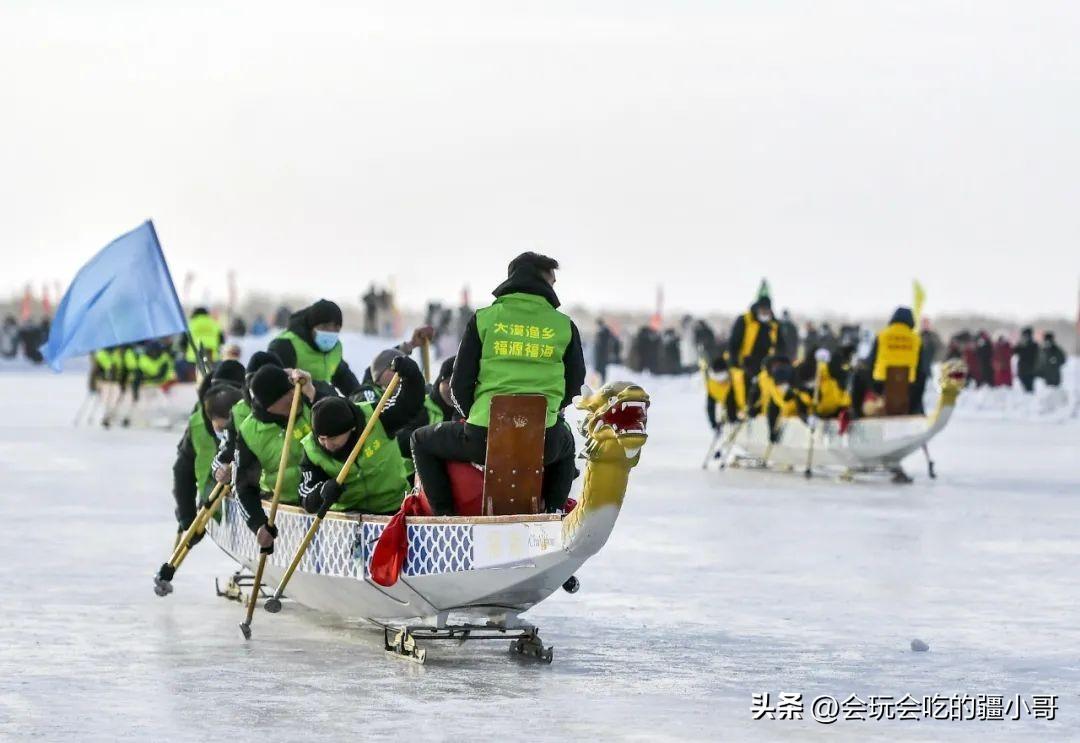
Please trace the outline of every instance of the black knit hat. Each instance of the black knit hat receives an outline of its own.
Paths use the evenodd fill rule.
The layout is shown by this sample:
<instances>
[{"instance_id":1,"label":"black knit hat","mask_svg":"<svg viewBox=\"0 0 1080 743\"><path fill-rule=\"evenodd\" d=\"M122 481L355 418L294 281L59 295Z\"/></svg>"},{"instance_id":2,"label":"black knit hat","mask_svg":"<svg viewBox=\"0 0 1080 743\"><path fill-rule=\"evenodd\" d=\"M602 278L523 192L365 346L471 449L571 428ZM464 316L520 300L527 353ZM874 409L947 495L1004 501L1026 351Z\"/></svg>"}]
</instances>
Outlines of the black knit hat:
<instances>
[{"instance_id":1,"label":"black knit hat","mask_svg":"<svg viewBox=\"0 0 1080 743\"><path fill-rule=\"evenodd\" d=\"M330 300L320 299L301 312L305 314L307 327L312 328L317 325L325 323L330 323L338 325L342 325L343 321L342 311L338 305Z\"/></svg>"},{"instance_id":2,"label":"black knit hat","mask_svg":"<svg viewBox=\"0 0 1080 743\"><path fill-rule=\"evenodd\" d=\"M456 355L448 358L442 362L437 376L434 382L436 385L444 380L449 380L452 376Z\"/></svg>"},{"instance_id":3,"label":"black knit hat","mask_svg":"<svg viewBox=\"0 0 1080 743\"><path fill-rule=\"evenodd\" d=\"M355 429L358 422L357 413L358 408L352 403L344 398L336 397L328 397L319 401L312 409L312 431L317 436L337 436Z\"/></svg>"},{"instance_id":4,"label":"black knit hat","mask_svg":"<svg viewBox=\"0 0 1080 743\"><path fill-rule=\"evenodd\" d=\"M269 364L279 367L283 366L281 360L275 353L267 351L257 351L252 355L247 364L246 371L249 374L253 374L264 366Z\"/></svg>"},{"instance_id":5,"label":"black knit hat","mask_svg":"<svg viewBox=\"0 0 1080 743\"><path fill-rule=\"evenodd\" d=\"M282 397L293 390L293 386L284 370L278 366L265 365L256 372L251 378L249 387L253 400L264 408L269 408Z\"/></svg>"},{"instance_id":6,"label":"black knit hat","mask_svg":"<svg viewBox=\"0 0 1080 743\"><path fill-rule=\"evenodd\" d=\"M237 361L231 359L222 361L212 373L213 384L222 383L230 384L238 388L242 386L245 378L245 367Z\"/></svg>"}]
</instances>

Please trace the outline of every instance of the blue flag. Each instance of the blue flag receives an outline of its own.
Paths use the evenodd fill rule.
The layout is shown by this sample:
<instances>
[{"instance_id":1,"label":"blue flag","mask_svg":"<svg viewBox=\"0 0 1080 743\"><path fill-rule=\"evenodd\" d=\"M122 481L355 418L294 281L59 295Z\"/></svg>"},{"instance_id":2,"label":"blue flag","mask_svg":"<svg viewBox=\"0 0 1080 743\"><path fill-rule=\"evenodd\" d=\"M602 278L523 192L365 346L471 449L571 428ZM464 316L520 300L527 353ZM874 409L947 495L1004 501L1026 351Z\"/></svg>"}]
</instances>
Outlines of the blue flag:
<instances>
[{"instance_id":1,"label":"blue flag","mask_svg":"<svg viewBox=\"0 0 1080 743\"><path fill-rule=\"evenodd\" d=\"M60 371L62 359L88 353L101 348L186 332L187 324L152 222L148 221L109 244L80 269L61 301L51 325L48 340L39 350L53 369Z\"/></svg>"}]
</instances>

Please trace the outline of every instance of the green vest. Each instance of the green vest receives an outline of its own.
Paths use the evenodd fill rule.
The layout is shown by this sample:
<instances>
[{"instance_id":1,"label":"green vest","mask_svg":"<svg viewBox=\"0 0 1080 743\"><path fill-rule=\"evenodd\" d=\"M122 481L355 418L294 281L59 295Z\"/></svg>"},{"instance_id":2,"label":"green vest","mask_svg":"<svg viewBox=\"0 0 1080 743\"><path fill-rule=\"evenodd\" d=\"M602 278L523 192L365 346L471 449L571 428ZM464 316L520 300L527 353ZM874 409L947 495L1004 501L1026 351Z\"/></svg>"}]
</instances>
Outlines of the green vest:
<instances>
[{"instance_id":1,"label":"green vest","mask_svg":"<svg viewBox=\"0 0 1080 743\"><path fill-rule=\"evenodd\" d=\"M190 318L188 326L189 333L194 344L205 352L210 361L215 361L218 357L222 332L220 324L209 314L203 314ZM196 362L195 350L189 343L185 356L186 360L192 363Z\"/></svg>"},{"instance_id":2,"label":"green vest","mask_svg":"<svg viewBox=\"0 0 1080 743\"><path fill-rule=\"evenodd\" d=\"M514 293L497 298L493 304L476 312L476 324L482 347L481 363L473 402L468 419L470 424L487 428L489 420L491 400L496 395L519 394L543 394L547 399L546 427L554 426L565 392L563 356L572 338L570 318L558 311L543 297L522 293Z\"/></svg>"},{"instance_id":3,"label":"green vest","mask_svg":"<svg viewBox=\"0 0 1080 743\"><path fill-rule=\"evenodd\" d=\"M251 408L249 403L242 398L234 404L231 410L231 414L234 427L238 428L251 414Z\"/></svg>"},{"instance_id":4,"label":"green vest","mask_svg":"<svg viewBox=\"0 0 1080 743\"><path fill-rule=\"evenodd\" d=\"M424 407L428 415L429 426L444 421L444 413L438 404L428 395L424 397Z\"/></svg>"},{"instance_id":5,"label":"green vest","mask_svg":"<svg viewBox=\"0 0 1080 743\"><path fill-rule=\"evenodd\" d=\"M277 337L281 339L286 339L290 341L296 355L296 367L310 373L314 381L330 383L342 361L342 346L340 341L328 352L324 353L313 348L303 339L291 331L285 331Z\"/></svg>"},{"instance_id":6,"label":"green vest","mask_svg":"<svg viewBox=\"0 0 1080 743\"><path fill-rule=\"evenodd\" d=\"M163 384L176 378L174 370L172 366L172 359L167 353L163 353L155 360L144 354L138 357L138 368L147 380L153 380L148 383L159 385Z\"/></svg>"},{"instance_id":7,"label":"green vest","mask_svg":"<svg viewBox=\"0 0 1080 743\"><path fill-rule=\"evenodd\" d=\"M123 351L123 361L124 369L129 372L133 372L137 370L138 366L138 355L133 348L128 348Z\"/></svg>"},{"instance_id":8,"label":"green vest","mask_svg":"<svg viewBox=\"0 0 1080 743\"><path fill-rule=\"evenodd\" d=\"M212 480L212 463L218 448L218 442L215 436L208 432L204 420L201 404L197 404L189 419L188 424L191 439L195 453L195 461L194 466L196 482L200 495L204 494Z\"/></svg>"},{"instance_id":9,"label":"green vest","mask_svg":"<svg viewBox=\"0 0 1080 743\"><path fill-rule=\"evenodd\" d=\"M94 354L95 361L104 379L113 379L114 359L112 353L105 349L99 349Z\"/></svg>"},{"instance_id":10,"label":"green vest","mask_svg":"<svg viewBox=\"0 0 1080 743\"><path fill-rule=\"evenodd\" d=\"M381 422L377 421L342 486L341 496L331 509L337 511L356 511L364 513L390 513L398 510L409 487L405 467L405 461L395 440L387 436ZM308 459L332 477L336 478L345 463L334 458L317 443L313 433L303 438L303 447ZM367 403L356 403L369 421L373 413L374 407Z\"/></svg>"},{"instance_id":11,"label":"green vest","mask_svg":"<svg viewBox=\"0 0 1080 743\"><path fill-rule=\"evenodd\" d=\"M275 423L262 422L253 415L249 415L238 427L238 433L251 451L258 458L261 467L260 488L263 492L273 493L282 451L285 428ZM310 417L310 409L306 404L302 404L294 425L293 438L289 446L288 464L283 481L280 497L280 503L295 504L299 503L298 492L300 477L299 464L303 453L302 439L311 432Z\"/></svg>"}]
</instances>

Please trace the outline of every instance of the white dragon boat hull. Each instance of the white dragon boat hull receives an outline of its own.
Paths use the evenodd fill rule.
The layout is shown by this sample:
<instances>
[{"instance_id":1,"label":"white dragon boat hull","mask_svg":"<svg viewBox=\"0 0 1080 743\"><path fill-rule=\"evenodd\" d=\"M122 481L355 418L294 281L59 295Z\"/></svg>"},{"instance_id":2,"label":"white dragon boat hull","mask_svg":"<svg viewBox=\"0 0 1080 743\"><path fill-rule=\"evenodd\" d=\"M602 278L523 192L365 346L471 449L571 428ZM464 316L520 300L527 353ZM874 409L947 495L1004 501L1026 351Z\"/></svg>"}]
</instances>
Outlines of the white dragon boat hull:
<instances>
[{"instance_id":1,"label":"white dragon boat hull","mask_svg":"<svg viewBox=\"0 0 1080 743\"><path fill-rule=\"evenodd\" d=\"M781 419L775 442L770 440L769 425L764 415L737 424L726 455L735 464L742 458L757 461L765 465L799 469L808 472L807 468L841 468L847 473L881 470L892 472L902 479L906 478L901 468L901 461L911 454L925 448L928 442L946 427L955 409L955 403L965 379L965 369L961 363L950 362L942 365L939 385L940 395L936 409L931 415L864 417L850 423L843 433L838 420L821 420L813 430L798 417ZM930 473L934 477L933 463L929 461Z\"/></svg>"},{"instance_id":2,"label":"white dragon boat hull","mask_svg":"<svg viewBox=\"0 0 1080 743\"><path fill-rule=\"evenodd\" d=\"M516 617L558 590L589 556L564 540L562 515L545 515L490 517L409 517L407 525L409 552L398 581L391 587L380 586L371 579L371 556L389 517L331 514L327 516L287 587L287 596L302 605L350 619L395 625L412 623L442 627L451 614L458 621L513 626ZM225 500L222 521L209 524L210 537L235 561L253 571L258 564L259 550L234 498ZM295 507L281 506L277 518L279 533L274 554L266 561L265 580L270 587L278 583L314 517Z\"/></svg>"}]
</instances>

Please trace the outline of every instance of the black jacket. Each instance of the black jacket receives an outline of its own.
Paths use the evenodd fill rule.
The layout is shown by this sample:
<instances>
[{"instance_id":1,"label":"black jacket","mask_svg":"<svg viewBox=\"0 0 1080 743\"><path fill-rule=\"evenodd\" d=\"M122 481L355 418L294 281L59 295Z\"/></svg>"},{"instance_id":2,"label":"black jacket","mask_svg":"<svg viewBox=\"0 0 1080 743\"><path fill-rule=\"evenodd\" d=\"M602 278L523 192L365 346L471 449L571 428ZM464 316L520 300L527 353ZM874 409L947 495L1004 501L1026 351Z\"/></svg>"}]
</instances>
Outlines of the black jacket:
<instances>
[{"instance_id":1,"label":"black jacket","mask_svg":"<svg viewBox=\"0 0 1080 743\"><path fill-rule=\"evenodd\" d=\"M307 308L290 316L287 329L296 335L311 347L312 351L319 352L315 345L312 324L308 316ZM331 380L332 384L345 396L351 395L359 389L360 383L346 361L343 358ZM268 350L278 356L284 368L295 368L297 361L296 352L290 339L276 338L268 345Z\"/></svg>"},{"instance_id":2,"label":"black jacket","mask_svg":"<svg viewBox=\"0 0 1080 743\"><path fill-rule=\"evenodd\" d=\"M1062 348L1052 341L1043 345L1040 353L1038 365L1038 375L1050 386L1061 386L1061 368L1067 359Z\"/></svg>"},{"instance_id":3,"label":"black jacket","mask_svg":"<svg viewBox=\"0 0 1080 743\"><path fill-rule=\"evenodd\" d=\"M468 323L459 346L451 383L452 398L462 417L467 419L473 403L481 365L482 345L478 332L475 312ZM586 370L580 334L576 325L571 320L571 339L563 355L565 390L559 409L565 408L580 391L585 380ZM559 307L560 302L552 287L531 267L523 266L493 291L495 297L516 293L524 293L543 297L555 308Z\"/></svg>"},{"instance_id":4,"label":"black jacket","mask_svg":"<svg viewBox=\"0 0 1080 743\"><path fill-rule=\"evenodd\" d=\"M388 437L393 438L424 409L425 382L419 367L410 359L406 357L400 365L401 382L388 401L381 414L379 420ZM301 478L299 488L299 494L302 505L314 493L319 493L322 483L332 478L321 467L310 461L305 452L300 463ZM355 445L367 421L363 411L357 408L356 413L357 422L355 429L343 448L329 455L344 462Z\"/></svg>"},{"instance_id":5,"label":"black jacket","mask_svg":"<svg viewBox=\"0 0 1080 743\"><path fill-rule=\"evenodd\" d=\"M1037 368L1039 356L1039 346L1032 338L1027 338L1020 341L1014 348L1013 355L1017 357L1017 372L1018 376L1034 376Z\"/></svg>"}]
</instances>

